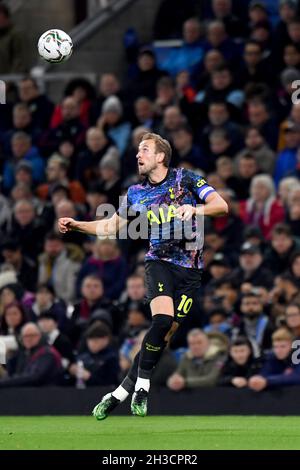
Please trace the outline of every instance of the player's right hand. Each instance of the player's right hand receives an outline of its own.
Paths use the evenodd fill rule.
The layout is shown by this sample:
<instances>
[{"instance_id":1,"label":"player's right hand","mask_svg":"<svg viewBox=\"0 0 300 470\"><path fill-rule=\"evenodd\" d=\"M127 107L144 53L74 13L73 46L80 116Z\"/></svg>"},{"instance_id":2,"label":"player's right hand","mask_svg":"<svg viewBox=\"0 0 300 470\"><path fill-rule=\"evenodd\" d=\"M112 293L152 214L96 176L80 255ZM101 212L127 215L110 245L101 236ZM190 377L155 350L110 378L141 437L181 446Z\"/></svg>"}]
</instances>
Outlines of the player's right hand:
<instances>
[{"instance_id":1,"label":"player's right hand","mask_svg":"<svg viewBox=\"0 0 300 470\"><path fill-rule=\"evenodd\" d=\"M70 231L75 230L77 227L77 222L72 218L67 217L63 217L63 218L58 219L58 227L60 232L62 233L66 233Z\"/></svg>"}]
</instances>

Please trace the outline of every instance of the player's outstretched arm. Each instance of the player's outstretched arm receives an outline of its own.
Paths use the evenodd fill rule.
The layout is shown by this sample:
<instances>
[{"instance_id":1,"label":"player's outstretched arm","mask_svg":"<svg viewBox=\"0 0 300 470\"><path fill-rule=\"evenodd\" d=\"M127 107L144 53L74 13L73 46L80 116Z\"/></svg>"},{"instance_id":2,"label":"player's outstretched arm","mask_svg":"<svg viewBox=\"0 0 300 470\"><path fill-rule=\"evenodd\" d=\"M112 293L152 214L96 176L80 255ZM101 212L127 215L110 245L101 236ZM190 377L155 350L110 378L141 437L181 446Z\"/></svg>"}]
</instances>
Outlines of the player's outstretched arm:
<instances>
[{"instance_id":1,"label":"player's outstretched arm","mask_svg":"<svg viewBox=\"0 0 300 470\"><path fill-rule=\"evenodd\" d=\"M110 219L106 219L95 221L87 222L81 221L77 221L71 218L66 217L58 219L58 228L61 233L66 233L70 231L77 231L85 233L91 235L95 235L101 237L107 237L112 235L116 235L119 230L123 226L127 223L126 219L119 217L116 212Z\"/></svg>"}]
</instances>

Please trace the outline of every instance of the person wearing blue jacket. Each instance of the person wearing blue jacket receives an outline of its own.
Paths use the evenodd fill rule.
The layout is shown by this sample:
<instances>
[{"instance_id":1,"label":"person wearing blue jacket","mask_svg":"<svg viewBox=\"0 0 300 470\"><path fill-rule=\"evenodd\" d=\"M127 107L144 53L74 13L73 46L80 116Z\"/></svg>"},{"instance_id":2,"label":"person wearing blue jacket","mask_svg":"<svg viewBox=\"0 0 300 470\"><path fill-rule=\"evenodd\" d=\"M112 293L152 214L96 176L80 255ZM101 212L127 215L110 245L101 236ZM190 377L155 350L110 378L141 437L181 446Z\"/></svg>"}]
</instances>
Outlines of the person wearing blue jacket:
<instances>
[{"instance_id":1,"label":"person wearing blue jacket","mask_svg":"<svg viewBox=\"0 0 300 470\"><path fill-rule=\"evenodd\" d=\"M4 162L2 188L6 194L10 192L15 183L15 171L19 163L26 161L31 166L33 182L35 184L43 182L45 174L45 164L43 159L40 155L38 149L34 146L32 144L31 136L21 131L14 134L11 141L12 151L12 157L8 159Z\"/></svg>"},{"instance_id":2,"label":"person wearing blue jacket","mask_svg":"<svg viewBox=\"0 0 300 470\"><path fill-rule=\"evenodd\" d=\"M285 131L285 147L278 155L275 167L274 173L274 177L276 188L282 179L287 176L291 176L294 171L296 170L298 161L297 160L297 156L300 139L300 129L298 125L292 122L288 122Z\"/></svg>"},{"instance_id":3,"label":"person wearing blue jacket","mask_svg":"<svg viewBox=\"0 0 300 470\"><path fill-rule=\"evenodd\" d=\"M272 336L273 350L267 358L265 363L259 375L255 375L250 378L248 384L249 388L256 391L260 391L266 388L270 388L296 385L300 385L300 360L296 350L293 349L293 337L291 332L285 328L279 328Z\"/></svg>"}]
</instances>

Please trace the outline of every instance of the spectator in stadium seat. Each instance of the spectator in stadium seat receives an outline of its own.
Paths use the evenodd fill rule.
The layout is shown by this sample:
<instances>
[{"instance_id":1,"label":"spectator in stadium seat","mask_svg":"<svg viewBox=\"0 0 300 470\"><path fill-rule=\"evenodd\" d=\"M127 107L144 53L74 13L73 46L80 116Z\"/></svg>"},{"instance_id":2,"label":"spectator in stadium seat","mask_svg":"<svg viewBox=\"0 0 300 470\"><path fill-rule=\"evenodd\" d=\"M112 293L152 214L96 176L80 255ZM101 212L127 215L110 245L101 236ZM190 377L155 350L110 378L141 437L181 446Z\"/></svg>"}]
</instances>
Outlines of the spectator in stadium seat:
<instances>
[{"instance_id":1,"label":"spectator in stadium seat","mask_svg":"<svg viewBox=\"0 0 300 470\"><path fill-rule=\"evenodd\" d=\"M168 74L164 71L160 70L157 65L154 51L149 47L144 47L139 50L137 61L137 67L136 71L135 76L130 79L130 83L126 86L125 92L128 100L132 103L138 98L144 96L152 100L155 98L156 92L157 81L162 77Z\"/></svg>"},{"instance_id":2,"label":"spectator in stadium seat","mask_svg":"<svg viewBox=\"0 0 300 470\"><path fill-rule=\"evenodd\" d=\"M272 272L267 269L263 267L263 257L259 246L252 244L246 241L242 246L240 251L239 262L239 267L233 270L230 278L234 284L240 287L242 283L246 282L250 282L255 286L263 286L269 288L271 288L273 284L273 276Z\"/></svg>"},{"instance_id":3,"label":"spectator in stadium seat","mask_svg":"<svg viewBox=\"0 0 300 470\"><path fill-rule=\"evenodd\" d=\"M255 286L250 283L246 282L241 285L240 291L241 295L242 295L254 292L257 296L262 304L264 313L270 318L272 317L271 314L270 295L270 290L265 287L261 286ZM274 321L277 325L276 320L272 318L272 322Z\"/></svg>"},{"instance_id":4,"label":"spectator in stadium seat","mask_svg":"<svg viewBox=\"0 0 300 470\"><path fill-rule=\"evenodd\" d=\"M247 386L250 377L257 374L261 368L261 358L254 358L251 342L244 336L239 336L231 343L228 358L224 364L218 381L218 385L223 386L232 386L238 388L243 388Z\"/></svg>"},{"instance_id":5,"label":"spectator in stadium seat","mask_svg":"<svg viewBox=\"0 0 300 470\"><path fill-rule=\"evenodd\" d=\"M205 245L210 247L212 248L214 253L219 252L223 252L224 250L225 239L217 232L213 229L211 228L205 232Z\"/></svg>"},{"instance_id":6,"label":"spectator in stadium seat","mask_svg":"<svg viewBox=\"0 0 300 470\"><path fill-rule=\"evenodd\" d=\"M76 176L76 168L78 156L77 150L73 142L69 140L66 140L61 142L58 148L58 155L59 155L64 159L66 163L68 168L68 172L67 174L69 179L71 180L78 179Z\"/></svg>"},{"instance_id":7,"label":"spectator in stadium seat","mask_svg":"<svg viewBox=\"0 0 300 470\"><path fill-rule=\"evenodd\" d=\"M218 129L224 129L227 133L234 148L236 152L242 149L243 141L240 127L234 122L230 119L230 115L228 106L226 102L222 101L216 101L210 103L208 107L208 122L207 126L205 126L200 135L200 140L203 146L203 149L209 154L209 136L213 130Z\"/></svg>"},{"instance_id":8,"label":"spectator in stadium seat","mask_svg":"<svg viewBox=\"0 0 300 470\"><path fill-rule=\"evenodd\" d=\"M111 332L108 326L100 322L96 322L89 327L85 334L86 344L85 350L79 354L76 359L78 361L82 361L84 366L83 375L83 379L87 386L99 386L112 385L118 382L119 365L118 360L118 353L111 343ZM75 378L77 374L78 362L76 364L72 364L70 368L70 372Z\"/></svg>"},{"instance_id":9,"label":"spectator in stadium seat","mask_svg":"<svg viewBox=\"0 0 300 470\"><path fill-rule=\"evenodd\" d=\"M54 154L48 160L46 169L47 181L46 183L39 185L36 191L39 198L45 200L49 199L49 197L54 186L58 185L58 184L66 186L69 190L70 198L73 202L80 203L85 203L85 193L83 188L80 182L75 180L70 182L67 175L68 170L68 166L66 161L58 154Z\"/></svg>"},{"instance_id":10,"label":"spectator in stadium seat","mask_svg":"<svg viewBox=\"0 0 300 470\"><path fill-rule=\"evenodd\" d=\"M255 357L259 357L266 351L270 350L272 345L271 338L274 328L268 317L263 313L263 304L260 297L257 292L254 290L247 293L243 294L241 302L240 309L242 315L239 323L233 328L232 337L233 339L241 335L246 336L251 343Z\"/></svg>"},{"instance_id":11,"label":"spectator in stadium seat","mask_svg":"<svg viewBox=\"0 0 300 470\"><path fill-rule=\"evenodd\" d=\"M8 224L11 218L11 212L10 203L9 199L2 194L0 192L0 228Z\"/></svg>"},{"instance_id":12,"label":"spectator in stadium seat","mask_svg":"<svg viewBox=\"0 0 300 470\"><path fill-rule=\"evenodd\" d=\"M107 98L103 103L101 110L101 114L97 121L97 127L109 137L116 146L121 156L122 156L126 150L129 143L130 136L131 130L131 124L127 121L125 116L124 116L122 103L118 97L113 95Z\"/></svg>"},{"instance_id":13,"label":"spectator in stadium seat","mask_svg":"<svg viewBox=\"0 0 300 470\"><path fill-rule=\"evenodd\" d=\"M250 197L248 200L240 202L240 216L244 223L258 226L261 230L266 239L270 239L272 228L278 223L284 221L284 209L280 202L276 198L275 187L272 179L269 175L261 174L262 175L257 175L252 179L250 187Z\"/></svg>"},{"instance_id":14,"label":"spectator in stadium seat","mask_svg":"<svg viewBox=\"0 0 300 470\"><path fill-rule=\"evenodd\" d=\"M21 330L24 325L28 320L28 316L22 304L16 301L14 301L6 305L2 313L0 323L0 340L5 343L7 352L10 357L12 352L18 350L19 346L19 337Z\"/></svg>"},{"instance_id":15,"label":"spectator in stadium seat","mask_svg":"<svg viewBox=\"0 0 300 470\"><path fill-rule=\"evenodd\" d=\"M117 299L120 295L125 286L126 273L127 269L125 260L121 253L116 240L108 239L96 241L93 248L93 255L88 258L83 264L79 272L77 282L77 292L79 293L83 279L90 274L96 274L102 279L104 287L105 296L111 299Z\"/></svg>"},{"instance_id":16,"label":"spectator in stadium seat","mask_svg":"<svg viewBox=\"0 0 300 470\"><path fill-rule=\"evenodd\" d=\"M295 188L300 187L298 178L297 178L293 176L289 177L286 177L281 180L279 186L278 191L278 195L281 202L286 211L288 210L288 204L289 196Z\"/></svg>"},{"instance_id":17,"label":"spectator in stadium seat","mask_svg":"<svg viewBox=\"0 0 300 470\"><path fill-rule=\"evenodd\" d=\"M121 329L119 333L119 338L120 344L127 340L134 338L143 330L147 330L150 325L149 318L147 319L145 314L145 310L142 302L137 302L132 301L128 305L126 313L126 318Z\"/></svg>"},{"instance_id":18,"label":"spectator in stadium seat","mask_svg":"<svg viewBox=\"0 0 300 470\"><path fill-rule=\"evenodd\" d=\"M294 236L300 236L300 184L294 186L290 192L288 196L287 210L287 214L286 219L288 224L291 228L292 232Z\"/></svg>"},{"instance_id":19,"label":"spectator in stadium seat","mask_svg":"<svg viewBox=\"0 0 300 470\"><path fill-rule=\"evenodd\" d=\"M227 155L225 153L224 155L220 155L216 163L216 172L226 184L227 189L224 189L224 193L231 197L234 197L234 187L237 181L237 179L235 175L234 174L234 167L232 159Z\"/></svg>"},{"instance_id":20,"label":"spectator in stadium seat","mask_svg":"<svg viewBox=\"0 0 300 470\"><path fill-rule=\"evenodd\" d=\"M220 280L226 279L231 270L230 264L229 261L223 253L219 252L218 252L216 253L215 253L212 259L208 265L207 264L207 268L211 277L211 279L207 286L208 289L212 288L216 286Z\"/></svg>"},{"instance_id":21,"label":"spectator in stadium seat","mask_svg":"<svg viewBox=\"0 0 300 470\"><path fill-rule=\"evenodd\" d=\"M288 272L280 275L275 278L274 287L269 294L269 299L271 306L272 315L275 319L278 318L282 318L284 315L286 305L292 302L300 304L299 281L293 276Z\"/></svg>"},{"instance_id":22,"label":"spectator in stadium seat","mask_svg":"<svg viewBox=\"0 0 300 470\"><path fill-rule=\"evenodd\" d=\"M278 155L274 172L274 180L277 187L280 181L280 180L286 176L292 176L296 173L298 162L298 148L300 144L300 126L292 122L287 122L285 129L285 146L282 150ZM294 176L298 176L297 174Z\"/></svg>"},{"instance_id":23,"label":"spectator in stadium seat","mask_svg":"<svg viewBox=\"0 0 300 470\"><path fill-rule=\"evenodd\" d=\"M237 197L239 201L247 200L250 195L250 189L252 180L259 171L258 165L255 156L251 153L244 153L238 160L236 169L237 179L233 188Z\"/></svg>"},{"instance_id":24,"label":"spectator in stadium seat","mask_svg":"<svg viewBox=\"0 0 300 470\"><path fill-rule=\"evenodd\" d=\"M96 123L98 118L101 113L102 105L106 98L113 95L118 97L124 105L125 99L125 95L121 88L120 82L116 75L112 73L105 73L101 75L99 82L98 89L99 96L93 101L90 113L90 122L93 127Z\"/></svg>"},{"instance_id":25,"label":"spectator in stadium seat","mask_svg":"<svg viewBox=\"0 0 300 470\"><path fill-rule=\"evenodd\" d=\"M209 136L209 144L210 154L209 159L216 164L219 157L226 156L233 158L235 151L229 136L225 129L216 129L211 132Z\"/></svg>"},{"instance_id":26,"label":"spectator in stadium seat","mask_svg":"<svg viewBox=\"0 0 300 470\"><path fill-rule=\"evenodd\" d=\"M41 93L38 86L36 80L29 76L20 80L18 84L19 97L22 103L27 104L31 113L32 118L32 122L34 126L43 130L47 129L50 123L50 120L53 112L54 106L47 96Z\"/></svg>"},{"instance_id":27,"label":"spectator in stadium seat","mask_svg":"<svg viewBox=\"0 0 300 470\"><path fill-rule=\"evenodd\" d=\"M23 255L35 261L41 251L46 228L42 219L37 216L37 211L32 200L26 199L24 200L20 200L16 202L13 208L13 217L10 225L6 227L6 232L8 237L17 240L21 246Z\"/></svg>"},{"instance_id":28,"label":"spectator in stadium seat","mask_svg":"<svg viewBox=\"0 0 300 470\"><path fill-rule=\"evenodd\" d=\"M25 182L32 180L32 176L31 165L26 162L20 162L16 169L15 173L16 179L16 183L12 189L10 193L11 202L15 205L18 202L24 200L28 201L33 204L37 213L40 213L42 206L40 203L39 199L34 197L33 191L30 184ZM9 221L6 225L6 227L10 227Z\"/></svg>"},{"instance_id":29,"label":"spectator in stadium seat","mask_svg":"<svg viewBox=\"0 0 300 470\"><path fill-rule=\"evenodd\" d=\"M104 193L97 183L91 183L88 187L86 193L86 201L88 209L87 210L86 216L85 216L87 220L94 220L96 217L97 211L100 204L104 204L108 202L107 194Z\"/></svg>"},{"instance_id":30,"label":"spectator in stadium seat","mask_svg":"<svg viewBox=\"0 0 300 470\"><path fill-rule=\"evenodd\" d=\"M176 88L174 80L170 77L162 77L157 83L156 89L155 110L158 117L163 117L164 112L168 107L173 106L178 106L178 100Z\"/></svg>"},{"instance_id":31,"label":"spectator in stadium seat","mask_svg":"<svg viewBox=\"0 0 300 470\"><path fill-rule=\"evenodd\" d=\"M243 234L243 238L244 242L248 242L252 245L257 245L264 254L265 250L265 240L260 229L257 227L253 226L249 225L251 226L244 227Z\"/></svg>"},{"instance_id":32,"label":"spectator in stadium seat","mask_svg":"<svg viewBox=\"0 0 300 470\"><path fill-rule=\"evenodd\" d=\"M48 233L45 239L44 247L44 251L39 258L38 284L50 283L54 290L56 295L67 303L72 302L76 299L76 295L75 288L76 278L80 268L82 259L82 253L73 245L66 245L62 237L58 234L52 233Z\"/></svg>"},{"instance_id":33,"label":"spectator in stadium seat","mask_svg":"<svg viewBox=\"0 0 300 470\"><path fill-rule=\"evenodd\" d=\"M1 75L5 74L22 73L26 72L28 67L26 51L26 47L27 39L25 31L19 31L15 26L11 18L11 14L9 8L3 2L0 6L0 73Z\"/></svg>"},{"instance_id":34,"label":"spectator in stadium seat","mask_svg":"<svg viewBox=\"0 0 300 470\"><path fill-rule=\"evenodd\" d=\"M16 184L12 190L11 192L11 196L12 198L15 202L21 198L19 197L15 198L14 191L15 187L21 184L22 184L24 188L26 185L29 189L29 192L31 192L31 196L29 198L33 200L34 198L34 201L37 207L40 206L40 202L37 197L35 199L32 193L33 186L32 167L31 163L26 161L21 160L18 164L15 169L15 178ZM25 200L28 197L24 197Z\"/></svg>"},{"instance_id":35,"label":"spectator in stadium seat","mask_svg":"<svg viewBox=\"0 0 300 470\"><path fill-rule=\"evenodd\" d=\"M243 155L250 154L254 156L257 162L258 170L264 173L273 174L273 171L275 163L275 153L266 142L263 136L259 130L255 127L251 126L247 128L245 138L245 146L235 157L235 162L237 166L239 161Z\"/></svg>"},{"instance_id":36,"label":"spectator in stadium seat","mask_svg":"<svg viewBox=\"0 0 300 470\"><path fill-rule=\"evenodd\" d=\"M201 150L199 145L193 142L193 132L191 128L187 125L183 124L172 132L172 140L174 148L174 152L172 156L173 162L177 162L180 167L183 161L191 164L195 168L200 168L205 171L208 169L208 165L206 159Z\"/></svg>"},{"instance_id":37,"label":"spectator in stadium seat","mask_svg":"<svg viewBox=\"0 0 300 470\"><path fill-rule=\"evenodd\" d=\"M274 32L274 49L273 54L274 58L280 59L282 56L282 51L284 47L288 44L292 42L287 30L288 23L296 18L298 13L298 0L279 0L279 21L276 26ZM279 61L279 67L281 64Z\"/></svg>"},{"instance_id":38,"label":"spectator in stadium seat","mask_svg":"<svg viewBox=\"0 0 300 470\"><path fill-rule=\"evenodd\" d=\"M15 169L21 159L30 162L32 166L32 175L34 184L41 183L44 179L44 161L41 157L37 148L32 145L31 137L27 134L21 131L19 131L13 135L11 140L12 156L11 158L5 161L3 171L3 178L2 187L5 192L9 192L12 188L15 182Z\"/></svg>"},{"instance_id":39,"label":"spectator in stadium seat","mask_svg":"<svg viewBox=\"0 0 300 470\"><path fill-rule=\"evenodd\" d=\"M141 307L146 317L150 319L150 315L149 306L143 302L146 295L146 291L144 277L137 274L132 274L126 278L126 288L123 292L119 299L117 306L119 312L120 322L122 323L126 317L128 312L129 306L133 303L138 303L139 307Z\"/></svg>"},{"instance_id":40,"label":"spectator in stadium seat","mask_svg":"<svg viewBox=\"0 0 300 470\"><path fill-rule=\"evenodd\" d=\"M30 309L28 309L28 313L33 321L37 322L40 317L45 313L51 315L55 316L59 329L63 331L63 332L67 332L68 322L66 314L66 306L64 302L56 297L54 290L49 284L40 284L37 289L34 301Z\"/></svg>"},{"instance_id":41,"label":"spectator in stadium seat","mask_svg":"<svg viewBox=\"0 0 300 470\"><path fill-rule=\"evenodd\" d=\"M209 23L207 30L205 48L204 50L208 51L212 49L216 49L220 51L224 57L227 62L233 63L236 61L239 55L239 51L237 46L234 42L228 35L226 31L226 28L223 22L219 20L214 20Z\"/></svg>"},{"instance_id":42,"label":"spectator in stadium seat","mask_svg":"<svg viewBox=\"0 0 300 470\"><path fill-rule=\"evenodd\" d=\"M176 131L181 127L186 124L186 119L179 106L175 105L170 105L165 108L163 112L163 118L159 129L159 133L168 139L172 139L172 133Z\"/></svg>"},{"instance_id":43,"label":"spectator in stadium seat","mask_svg":"<svg viewBox=\"0 0 300 470\"><path fill-rule=\"evenodd\" d=\"M105 154L101 160L99 164L99 179L98 183L100 188L103 193L107 195L108 204L112 204L116 209L119 205L119 199L121 191L121 186L120 173L121 167L120 156L119 151L115 148L111 147Z\"/></svg>"},{"instance_id":44,"label":"spectator in stadium seat","mask_svg":"<svg viewBox=\"0 0 300 470\"><path fill-rule=\"evenodd\" d=\"M77 78L70 81L67 85L64 91L64 97L73 97L77 102L80 108L79 117L80 115L80 120L84 127L88 127L90 122L90 109L93 101L95 97L95 91L93 87L88 80L81 78ZM55 128L61 124L63 119L62 112L62 108L60 104L55 107L51 120L50 125L51 128Z\"/></svg>"},{"instance_id":45,"label":"spectator in stadium seat","mask_svg":"<svg viewBox=\"0 0 300 470\"><path fill-rule=\"evenodd\" d=\"M59 353L61 357L62 365L65 370L68 370L70 364L74 363L74 356L73 352L72 345L69 338L59 330L58 323L59 322L57 314L53 311L47 310L48 311L41 312L38 318L37 322L40 329L45 336L48 344L56 349Z\"/></svg>"},{"instance_id":46,"label":"spectator in stadium seat","mask_svg":"<svg viewBox=\"0 0 300 470\"><path fill-rule=\"evenodd\" d=\"M223 308L228 314L232 314L234 312L238 298L238 290L235 285L231 281L229 275L228 278L222 279L216 282L216 286L212 294L213 296L213 302L212 309L214 306Z\"/></svg>"},{"instance_id":47,"label":"spectator in stadium seat","mask_svg":"<svg viewBox=\"0 0 300 470\"><path fill-rule=\"evenodd\" d=\"M292 333L294 338L299 340L300 338L300 305L297 303L292 302L286 306L285 312L285 316L284 317L286 325Z\"/></svg>"},{"instance_id":48,"label":"spectator in stadium seat","mask_svg":"<svg viewBox=\"0 0 300 470\"><path fill-rule=\"evenodd\" d=\"M289 269L291 274L296 282L297 282L300 288L300 251L299 247L297 247L297 251L294 251L290 258L290 264Z\"/></svg>"},{"instance_id":49,"label":"spectator in stadium seat","mask_svg":"<svg viewBox=\"0 0 300 470\"><path fill-rule=\"evenodd\" d=\"M42 333L36 324L32 323L28 323L23 326L21 333L21 339L23 346L8 363L7 366L9 376L0 380L0 388L30 386L38 386L55 385L60 381L62 374L62 368L60 355L53 347L46 345L42 337Z\"/></svg>"},{"instance_id":50,"label":"spectator in stadium seat","mask_svg":"<svg viewBox=\"0 0 300 470\"><path fill-rule=\"evenodd\" d=\"M21 284L18 283L14 272L12 271L8 271L2 273L0 284L0 315L1 315L5 307L10 304L16 302L20 303L22 306L26 307L26 293L23 288ZM3 280L3 275L5 276ZM6 280L5 278L6 274Z\"/></svg>"},{"instance_id":51,"label":"spectator in stadium seat","mask_svg":"<svg viewBox=\"0 0 300 470\"><path fill-rule=\"evenodd\" d=\"M277 123L275 119L271 115L266 103L258 99L248 102L248 119L251 126L257 128L263 136L271 148L271 149L276 151L277 147L278 139Z\"/></svg>"},{"instance_id":52,"label":"spectator in stadium seat","mask_svg":"<svg viewBox=\"0 0 300 470\"><path fill-rule=\"evenodd\" d=\"M134 105L134 127L142 126L150 130L150 129L155 133L160 123L160 119L156 116L154 103L149 98L141 96L135 100Z\"/></svg>"},{"instance_id":53,"label":"spectator in stadium seat","mask_svg":"<svg viewBox=\"0 0 300 470\"><path fill-rule=\"evenodd\" d=\"M192 79L191 75L188 71L184 70L183 70L176 75L176 92L179 100L181 100L187 104L193 103L194 99L196 95L196 91L194 83L192 82L196 81Z\"/></svg>"},{"instance_id":54,"label":"spectator in stadium seat","mask_svg":"<svg viewBox=\"0 0 300 470\"><path fill-rule=\"evenodd\" d=\"M291 121L292 122L297 125L300 125L300 104L296 102L296 103L292 104L291 110L289 115L286 119L281 122L279 129L278 147L278 151L282 151L285 147L285 132L286 126L289 126Z\"/></svg>"},{"instance_id":55,"label":"spectator in stadium seat","mask_svg":"<svg viewBox=\"0 0 300 470\"><path fill-rule=\"evenodd\" d=\"M273 350L267 358L263 367L259 375L255 375L249 379L248 386L253 390L258 392L263 390L266 388L271 388L295 385L300 385L300 364L292 360L292 355L293 351L292 347L293 337L291 333L285 328L279 328L272 336Z\"/></svg>"},{"instance_id":56,"label":"spectator in stadium seat","mask_svg":"<svg viewBox=\"0 0 300 470\"><path fill-rule=\"evenodd\" d=\"M227 312L221 307L216 307L214 308L208 312L208 322L209 322L203 329L204 333L210 333L219 332L225 334L229 336L231 335L231 327Z\"/></svg>"},{"instance_id":57,"label":"spectator in stadium seat","mask_svg":"<svg viewBox=\"0 0 300 470\"><path fill-rule=\"evenodd\" d=\"M184 354L179 363L177 370L169 378L167 382L168 387L174 391L179 391L186 388L193 388L212 387L216 385L219 376L225 359L224 354L218 352L216 347L210 344L207 335L198 329L194 329L189 332L187 337L188 345L188 351Z\"/></svg>"},{"instance_id":58,"label":"spectator in stadium seat","mask_svg":"<svg viewBox=\"0 0 300 470\"><path fill-rule=\"evenodd\" d=\"M12 128L7 131L3 136L1 140L3 144L3 149L6 154L11 154L11 141L14 134L18 132L24 132L31 136L33 145L38 145L38 142L41 132L37 125L33 126L32 118L29 106L25 103L16 103L13 108L13 124Z\"/></svg>"},{"instance_id":59,"label":"spectator in stadium seat","mask_svg":"<svg viewBox=\"0 0 300 470\"><path fill-rule=\"evenodd\" d=\"M263 56L266 60L270 59L272 51L272 29L269 23L264 22L260 22L255 25L251 30L250 35L250 39L256 41L261 45L263 52ZM269 87L273 89L276 82L272 76L270 79Z\"/></svg>"},{"instance_id":60,"label":"spectator in stadium seat","mask_svg":"<svg viewBox=\"0 0 300 470\"><path fill-rule=\"evenodd\" d=\"M184 22L182 34L183 38L183 43L181 47L171 50L166 59L160 63L161 68L169 73L173 77L182 71L188 71L192 76L197 74L204 55L203 42L203 26L197 18L189 18Z\"/></svg>"},{"instance_id":61,"label":"spectator in stadium seat","mask_svg":"<svg viewBox=\"0 0 300 470\"><path fill-rule=\"evenodd\" d=\"M196 85L198 90L203 90L211 80L212 72L218 67L225 63L225 58L219 50L215 49L212 49L206 52L203 60L202 67L196 80Z\"/></svg>"},{"instance_id":62,"label":"spectator in stadium seat","mask_svg":"<svg viewBox=\"0 0 300 470\"><path fill-rule=\"evenodd\" d=\"M232 73L228 65L222 64L213 69L211 73L211 79L204 91L197 94L195 100L200 103L202 103L207 106L212 102L219 101L225 101L231 109L233 115L235 114L236 120L240 115L240 111L243 105L245 97L244 92L236 87L233 81Z\"/></svg>"},{"instance_id":63,"label":"spectator in stadium seat","mask_svg":"<svg viewBox=\"0 0 300 470\"><path fill-rule=\"evenodd\" d=\"M84 142L86 129L80 120L80 107L77 101L74 97L69 96L63 99L61 106L62 123L57 126L47 131L45 131L40 140L40 148L43 154L48 156L57 151L60 144L68 139L74 144L76 148L81 148Z\"/></svg>"},{"instance_id":64,"label":"spectator in stadium seat","mask_svg":"<svg viewBox=\"0 0 300 470\"><path fill-rule=\"evenodd\" d=\"M300 250L300 241L294 238L293 237L290 227L287 224L280 223L275 225L271 233L271 243L265 254L265 258L264 265L275 275L280 274L287 270L290 265L292 270L292 262L291 258L293 254L296 250Z\"/></svg>"},{"instance_id":65,"label":"spectator in stadium seat","mask_svg":"<svg viewBox=\"0 0 300 470\"><path fill-rule=\"evenodd\" d=\"M0 246L1 254L3 258L6 263L12 266L16 273L18 281L26 290L33 292L36 290L37 280L37 266L35 262L30 258L22 253L22 247L21 243L17 240L13 239L7 239L3 240Z\"/></svg>"},{"instance_id":66,"label":"spectator in stadium seat","mask_svg":"<svg viewBox=\"0 0 300 470\"><path fill-rule=\"evenodd\" d=\"M291 112L293 105L293 96L292 96L295 91L294 86L294 82L300 79L300 71L293 67L288 67L283 70L280 75L280 85L277 91L278 99L277 97L278 105L278 112L277 110L278 121L281 122L280 129L281 134L279 137L279 142L285 147L285 134L282 138L282 132L285 133L286 124L284 120L288 118ZM281 148L278 149L281 150Z\"/></svg>"},{"instance_id":67,"label":"spectator in stadium seat","mask_svg":"<svg viewBox=\"0 0 300 470\"><path fill-rule=\"evenodd\" d=\"M294 18L293 18L288 22L287 26L287 30L290 41L294 44L299 45L300 43L300 20L298 16Z\"/></svg>"},{"instance_id":68,"label":"spectator in stadium seat","mask_svg":"<svg viewBox=\"0 0 300 470\"><path fill-rule=\"evenodd\" d=\"M239 38L244 37L247 33L247 29L237 16L234 15L232 10L233 8L233 4L232 0L212 0L212 11L215 19L222 21L224 23L228 36L232 38Z\"/></svg>"},{"instance_id":69,"label":"spectator in stadium seat","mask_svg":"<svg viewBox=\"0 0 300 470\"><path fill-rule=\"evenodd\" d=\"M250 30L254 28L257 24L261 24L261 23L269 25L269 19L268 10L264 2L256 1L255 0L250 2L248 11L249 17L250 23L249 21L249 26Z\"/></svg>"},{"instance_id":70,"label":"spectator in stadium seat","mask_svg":"<svg viewBox=\"0 0 300 470\"><path fill-rule=\"evenodd\" d=\"M100 277L95 274L91 274L86 276L83 280L81 288L81 300L74 305L74 309L70 321L70 331L69 335L74 346L77 346L79 340L89 321L94 313L100 310L106 310L110 316L111 303L104 295L103 283ZM107 323L112 323L111 317Z\"/></svg>"}]
</instances>

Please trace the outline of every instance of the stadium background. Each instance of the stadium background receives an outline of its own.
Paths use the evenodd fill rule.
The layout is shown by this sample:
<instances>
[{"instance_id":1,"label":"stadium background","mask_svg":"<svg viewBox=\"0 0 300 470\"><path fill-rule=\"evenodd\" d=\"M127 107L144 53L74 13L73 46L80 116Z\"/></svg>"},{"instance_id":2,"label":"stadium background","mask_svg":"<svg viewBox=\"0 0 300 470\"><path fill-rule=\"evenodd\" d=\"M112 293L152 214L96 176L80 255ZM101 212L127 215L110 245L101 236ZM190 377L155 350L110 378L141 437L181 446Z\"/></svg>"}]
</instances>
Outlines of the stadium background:
<instances>
[{"instance_id":1,"label":"stadium background","mask_svg":"<svg viewBox=\"0 0 300 470\"><path fill-rule=\"evenodd\" d=\"M230 205L230 215L206 223L204 258L206 267L198 304L189 312L183 329L155 372L153 391L153 411L157 414L213 414L299 414L299 399L296 392L300 379L299 369L289 361L277 361L272 352L272 335L277 332L282 341L290 342L300 337L300 192L299 175L300 105L292 102L293 82L300 79L300 6L297 0L240 1L154 0L51 1L40 8L38 1L0 2L0 79L6 82L7 103L0 106L0 154L1 176L0 213L0 337L7 345L9 362L0 369L0 414L87 414L92 401L119 382L129 366L149 323L149 310L144 304L144 271L143 260L146 244L139 241L102 242L76 232L61 237L57 232L57 217L69 216L84 220L94 220L99 203L108 202L118 206L118 197L136 180L135 155L140 136L149 129L169 139L173 147L173 165L188 168L206 177ZM36 45L39 34L52 27L63 29L74 38L74 54L67 63L53 66L38 59ZM228 355L232 343L242 335L251 342L252 354L240 370ZM37 323L44 334L37 346L24 348L21 329L29 321ZM267 391L253 391L248 378L262 371L265 378L271 377ZM186 390L180 391L168 379L178 368L186 374ZM195 343L199 338L196 328L204 329L208 336L208 345L188 345L186 336L190 330ZM246 386L240 389L231 383L238 370L246 379ZM16 398L25 385L26 409ZM1 8L6 3L12 12L10 20ZM252 307L258 315L251 319Z\"/></svg>"}]
</instances>

